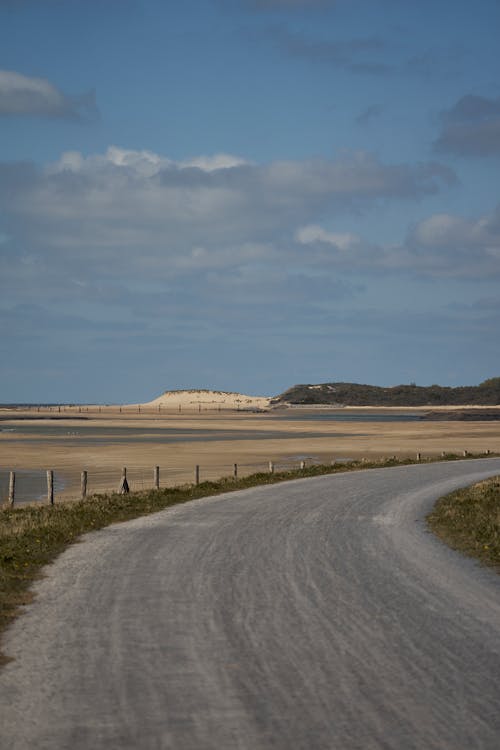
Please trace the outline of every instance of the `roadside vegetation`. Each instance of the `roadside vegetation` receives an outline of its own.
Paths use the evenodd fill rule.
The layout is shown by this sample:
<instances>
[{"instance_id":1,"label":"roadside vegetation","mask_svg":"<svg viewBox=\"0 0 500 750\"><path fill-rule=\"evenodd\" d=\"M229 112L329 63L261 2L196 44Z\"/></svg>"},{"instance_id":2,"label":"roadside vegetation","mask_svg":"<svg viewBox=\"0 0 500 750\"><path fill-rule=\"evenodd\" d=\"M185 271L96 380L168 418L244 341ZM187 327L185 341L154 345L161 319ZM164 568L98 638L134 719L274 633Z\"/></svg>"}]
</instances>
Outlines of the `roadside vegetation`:
<instances>
[{"instance_id":1,"label":"roadside vegetation","mask_svg":"<svg viewBox=\"0 0 500 750\"><path fill-rule=\"evenodd\" d=\"M478 558L482 563L495 567L500 573L500 477L497 476L480 482L468 488L458 490L440 499L427 517L428 526L439 538L451 547L468 555Z\"/></svg>"},{"instance_id":2,"label":"roadside vegetation","mask_svg":"<svg viewBox=\"0 0 500 750\"><path fill-rule=\"evenodd\" d=\"M0 634L18 613L21 606L30 602L33 596L30 590L32 583L43 575L42 568L49 563L70 544L76 541L82 534L102 528L112 523L125 521L162 510L171 506L196 499L265 484L272 484L294 479L365 469L416 464L416 459L393 458L371 461L364 460L326 465L313 465L300 469L270 473L259 473L240 478L223 478L217 481L208 481L198 484L125 494L110 493L91 496L83 501L73 501L50 505L30 505L15 507L1 507L0 512ZM497 486L496 511L496 535L481 531L483 551L486 546L496 550L496 560L500 563L500 543L498 535L500 504ZM464 460L459 456L450 454L439 459L423 458L421 464L440 460Z\"/></svg>"}]
</instances>

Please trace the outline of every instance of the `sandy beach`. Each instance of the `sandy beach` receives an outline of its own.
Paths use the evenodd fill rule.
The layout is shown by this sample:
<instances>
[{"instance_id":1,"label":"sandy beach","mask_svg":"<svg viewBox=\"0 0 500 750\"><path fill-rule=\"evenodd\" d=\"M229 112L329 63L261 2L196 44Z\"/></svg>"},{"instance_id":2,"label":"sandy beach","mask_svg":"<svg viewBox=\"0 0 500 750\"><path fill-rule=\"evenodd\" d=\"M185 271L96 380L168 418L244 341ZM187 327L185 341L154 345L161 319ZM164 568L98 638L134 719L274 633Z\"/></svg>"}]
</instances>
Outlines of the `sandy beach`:
<instances>
[{"instance_id":1,"label":"sandy beach","mask_svg":"<svg viewBox=\"0 0 500 750\"><path fill-rule=\"evenodd\" d=\"M152 486L154 466L160 466L161 485L192 481L195 465L199 465L201 480L232 474L235 462L241 475L267 469L270 460L278 467L297 466L300 461L323 462L353 458L378 458L392 456L437 456L442 452L462 454L464 450L471 453L500 452L500 422L418 421L417 416L430 408L407 408L281 409L264 413L237 411L241 404L220 404L196 402L180 404L172 399L167 403L155 402L132 406L56 407L25 410L0 410L0 469L5 473L12 470L40 473L40 495L44 493L45 471L50 468L63 479L60 494L67 498L77 496L82 469L89 472L89 492L117 488L122 466L127 468L132 489L145 489ZM408 415L414 421L372 421L384 416L405 419ZM355 421L336 421L351 416ZM251 403L250 408L263 408Z\"/></svg>"}]
</instances>

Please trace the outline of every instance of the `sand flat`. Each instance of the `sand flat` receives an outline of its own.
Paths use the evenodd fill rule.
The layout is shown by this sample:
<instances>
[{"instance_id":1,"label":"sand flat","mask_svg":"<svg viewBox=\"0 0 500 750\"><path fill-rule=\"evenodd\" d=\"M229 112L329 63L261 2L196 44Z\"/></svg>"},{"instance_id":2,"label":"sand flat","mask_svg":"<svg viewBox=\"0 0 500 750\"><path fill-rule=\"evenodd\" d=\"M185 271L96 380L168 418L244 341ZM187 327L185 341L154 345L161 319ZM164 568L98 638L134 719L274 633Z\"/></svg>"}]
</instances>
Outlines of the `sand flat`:
<instances>
[{"instance_id":1,"label":"sand flat","mask_svg":"<svg viewBox=\"0 0 500 750\"><path fill-rule=\"evenodd\" d=\"M134 407L82 407L42 409L38 411L1 411L1 430L0 435L1 469L6 470L44 470L50 468L65 475L66 494L74 495L79 485L80 472L84 469L89 472L89 488L108 489L118 485L121 467L126 466L141 488L151 487L153 466L160 466L163 483L173 484L192 480L195 464L201 465L202 478L214 478L232 473L234 463L238 464L240 474L266 469L269 461L286 466L297 465L300 460L329 462L334 459L390 456L439 455L442 451L456 453L500 452L500 422L432 422L426 421L394 422L314 420L307 419L307 414L318 410L290 410L294 420L284 419L282 410L260 414L216 409L166 410L142 405ZM368 414L419 414L429 408L348 408L336 410L343 414ZM38 429L42 426L58 425L61 436L41 434ZM164 443L157 439L158 429L169 429ZM69 417L63 421L39 419L50 416ZM113 442L113 431L120 428L120 442ZM92 435L100 436L93 446ZM105 438L107 429L110 433L109 443ZM147 440L155 432L155 441ZM17 421L21 417L37 417Z\"/></svg>"}]
</instances>

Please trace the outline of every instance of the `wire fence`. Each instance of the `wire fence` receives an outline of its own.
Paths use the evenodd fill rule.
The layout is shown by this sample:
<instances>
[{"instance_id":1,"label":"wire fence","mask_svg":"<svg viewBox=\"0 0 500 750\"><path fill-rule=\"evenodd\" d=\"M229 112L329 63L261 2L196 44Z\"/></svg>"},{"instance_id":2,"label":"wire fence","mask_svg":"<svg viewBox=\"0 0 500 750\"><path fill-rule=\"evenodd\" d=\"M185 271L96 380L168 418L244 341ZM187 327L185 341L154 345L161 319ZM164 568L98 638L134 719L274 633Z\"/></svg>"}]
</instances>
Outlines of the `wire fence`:
<instances>
[{"instance_id":1,"label":"wire fence","mask_svg":"<svg viewBox=\"0 0 500 750\"><path fill-rule=\"evenodd\" d=\"M272 461L213 464L209 465L195 464L191 467L181 466L163 466L91 467L83 471L67 469L40 470L42 469L11 471L7 469L0 469L0 502L14 504L53 502L75 499L96 494L120 491L123 479L124 468L129 491L133 492L178 486L184 484L218 480L224 477L243 477L260 472L282 471L304 467L306 462L301 460L281 458L276 461ZM307 461L308 465L323 463L316 459L311 458Z\"/></svg>"},{"instance_id":2,"label":"wire fence","mask_svg":"<svg viewBox=\"0 0 500 750\"><path fill-rule=\"evenodd\" d=\"M74 416L84 415L93 416L97 415L110 416L123 415L127 416L169 414L187 413L191 414L205 412L237 412L260 413L267 411L267 408L253 406L246 404L243 400L240 404L233 402L225 403L197 401L195 398L191 403L187 402L160 404L112 405L27 405L7 407L9 411L26 414L40 414L70 418Z\"/></svg>"},{"instance_id":3,"label":"wire fence","mask_svg":"<svg viewBox=\"0 0 500 750\"><path fill-rule=\"evenodd\" d=\"M92 495L113 492L128 491L135 492L172 487L187 484L197 484L204 481L216 481L226 477L242 477L261 472L274 472L303 469L307 466L329 463L346 463L354 459L336 457L328 461L311 456L299 456L295 455L266 461L252 462L209 464L194 464L190 466L164 466L90 467L86 470L68 469L33 469L11 470L0 467L0 504L52 503L58 501L75 500ZM465 457L474 455L463 449L458 455L441 452L441 456ZM418 461L425 460L424 455L419 452L412 456ZM488 450L476 455L490 456L492 451ZM396 459L395 455L380 460Z\"/></svg>"}]
</instances>

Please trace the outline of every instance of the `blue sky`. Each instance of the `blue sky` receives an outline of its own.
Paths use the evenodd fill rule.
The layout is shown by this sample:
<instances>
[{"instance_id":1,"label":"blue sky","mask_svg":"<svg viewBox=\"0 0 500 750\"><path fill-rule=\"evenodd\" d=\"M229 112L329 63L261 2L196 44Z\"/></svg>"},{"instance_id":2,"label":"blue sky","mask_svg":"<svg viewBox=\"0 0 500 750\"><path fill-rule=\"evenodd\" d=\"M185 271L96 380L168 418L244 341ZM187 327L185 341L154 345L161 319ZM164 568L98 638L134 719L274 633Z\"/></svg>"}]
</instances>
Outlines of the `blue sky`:
<instances>
[{"instance_id":1,"label":"blue sky","mask_svg":"<svg viewBox=\"0 0 500 750\"><path fill-rule=\"evenodd\" d=\"M0 402L56 401L107 402L149 400L168 388L211 388L273 395L298 382L350 381L380 384L472 384L500 374L500 98L498 38L499 1L297 0L0 0Z\"/></svg>"}]
</instances>

